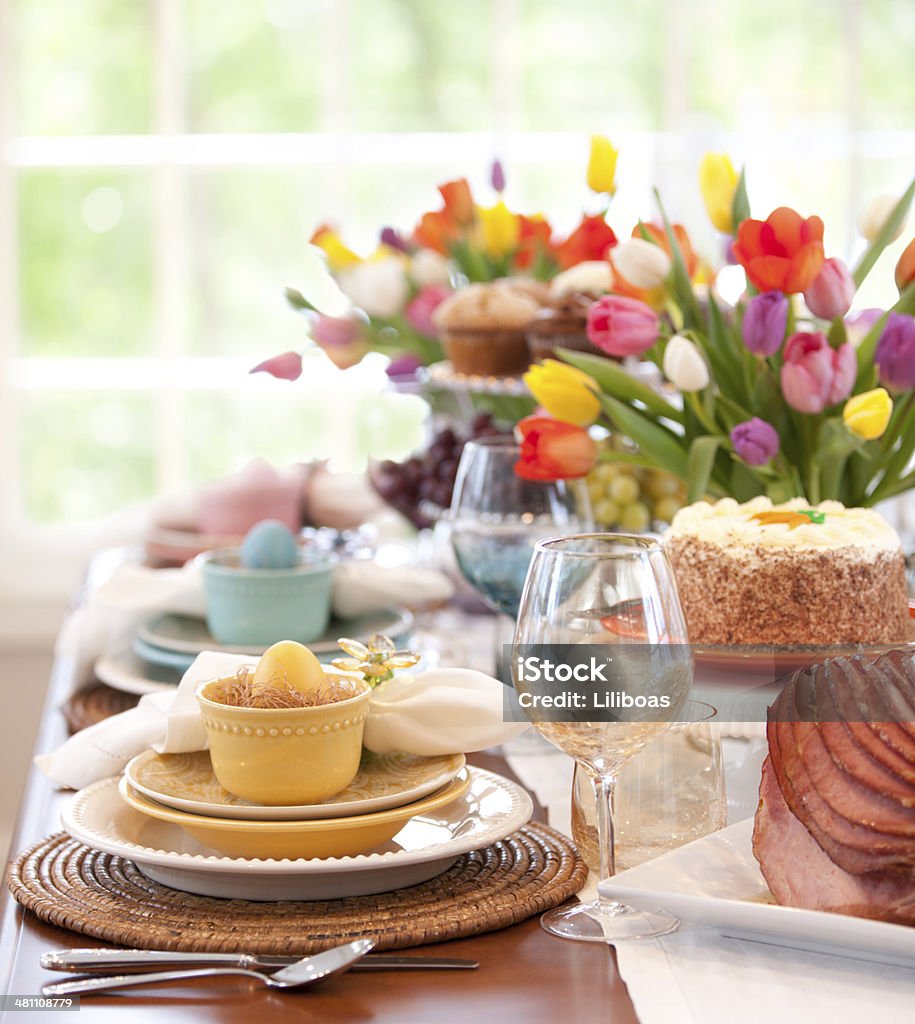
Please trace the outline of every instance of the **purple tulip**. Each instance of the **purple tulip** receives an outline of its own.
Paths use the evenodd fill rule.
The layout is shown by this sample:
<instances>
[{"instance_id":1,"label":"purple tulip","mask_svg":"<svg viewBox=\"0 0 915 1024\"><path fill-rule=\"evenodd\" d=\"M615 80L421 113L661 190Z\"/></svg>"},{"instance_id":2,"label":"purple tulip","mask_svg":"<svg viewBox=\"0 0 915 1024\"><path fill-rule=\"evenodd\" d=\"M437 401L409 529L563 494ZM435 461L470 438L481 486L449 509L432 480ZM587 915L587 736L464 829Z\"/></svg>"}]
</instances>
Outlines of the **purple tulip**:
<instances>
[{"instance_id":1,"label":"purple tulip","mask_svg":"<svg viewBox=\"0 0 915 1024\"><path fill-rule=\"evenodd\" d=\"M293 351L289 351L264 361L251 369L248 373L266 372L277 378L292 381L298 379L302 372L302 355Z\"/></svg>"},{"instance_id":2,"label":"purple tulip","mask_svg":"<svg viewBox=\"0 0 915 1024\"><path fill-rule=\"evenodd\" d=\"M389 378L396 379L413 378L420 367L424 365L421 359L412 353L404 353L393 358L386 370L386 373Z\"/></svg>"},{"instance_id":3,"label":"purple tulip","mask_svg":"<svg viewBox=\"0 0 915 1024\"><path fill-rule=\"evenodd\" d=\"M745 345L754 354L762 356L771 356L779 350L785 335L789 305L787 297L781 291L770 291L758 295L751 299L747 305L742 324L742 334Z\"/></svg>"},{"instance_id":4,"label":"purple tulip","mask_svg":"<svg viewBox=\"0 0 915 1024\"><path fill-rule=\"evenodd\" d=\"M778 433L772 425L761 419L754 417L749 420L736 425L730 434L735 453L749 465L760 466L768 462L778 453L780 446Z\"/></svg>"},{"instance_id":5,"label":"purple tulip","mask_svg":"<svg viewBox=\"0 0 915 1024\"><path fill-rule=\"evenodd\" d=\"M791 336L786 343L780 380L783 396L791 407L803 413L816 414L848 397L854 384L857 372L857 359L853 347L846 343L835 349L831 348L825 335L821 332L810 333L800 332Z\"/></svg>"},{"instance_id":6,"label":"purple tulip","mask_svg":"<svg viewBox=\"0 0 915 1024\"><path fill-rule=\"evenodd\" d=\"M393 228L389 226L382 229L380 236L380 242L390 248L407 253L409 252L409 246L399 233Z\"/></svg>"},{"instance_id":7,"label":"purple tulip","mask_svg":"<svg viewBox=\"0 0 915 1024\"><path fill-rule=\"evenodd\" d=\"M891 312L877 346L874 359L879 368L879 378L881 383L894 392L908 391L915 388L915 319L911 316Z\"/></svg>"},{"instance_id":8,"label":"purple tulip","mask_svg":"<svg viewBox=\"0 0 915 1024\"><path fill-rule=\"evenodd\" d=\"M856 286L853 278L844 262L835 258L825 260L818 274L804 293L804 299L809 309L814 315L828 320L845 315L850 308L856 291Z\"/></svg>"},{"instance_id":9,"label":"purple tulip","mask_svg":"<svg viewBox=\"0 0 915 1024\"><path fill-rule=\"evenodd\" d=\"M491 183L494 190L498 193L502 193L506 186L506 180L504 170L500 159L495 159L492 164L491 169Z\"/></svg>"}]
</instances>

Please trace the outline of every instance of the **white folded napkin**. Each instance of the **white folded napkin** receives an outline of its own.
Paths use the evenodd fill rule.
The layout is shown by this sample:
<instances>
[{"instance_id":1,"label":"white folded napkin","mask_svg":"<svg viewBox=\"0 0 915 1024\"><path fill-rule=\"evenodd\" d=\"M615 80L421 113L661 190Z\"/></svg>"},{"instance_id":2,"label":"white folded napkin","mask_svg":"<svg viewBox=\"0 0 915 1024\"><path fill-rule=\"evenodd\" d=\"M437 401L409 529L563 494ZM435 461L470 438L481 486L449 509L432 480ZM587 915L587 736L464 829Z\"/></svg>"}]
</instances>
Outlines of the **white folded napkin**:
<instances>
[{"instance_id":1,"label":"white folded napkin","mask_svg":"<svg viewBox=\"0 0 915 1024\"><path fill-rule=\"evenodd\" d=\"M495 679L473 669L446 668L427 671L418 675L400 675L377 687L370 701L370 714L365 727L364 743L367 748L378 753L401 750L429 755L477 751L506 741L518 735L528 727L527 723L503 722L503 686Z\"/></svg>"},{"instance_id":2,"label":"white folded napkin","mask_svg":"<svg viewBox=\"0 0 915 1024\"><path fill-rule=\"evenodd\" d=\"M104 653L124 644L140 622L157 613L171 612L203 618L207 612L201 574L193 562L179 569L155 569L135 564L121 566L107 582L89 594L83 604L67 617L56 644L56 655L76 660L75 687L80 688L91 676L92 666ZM333 609L338 617L347 619L380 611L402 603L411 606L446 601L453 593L453 586L447 576L435 570L380 566L369 560L340 562L334 570Z\"/></svg>"},{"instance_id":3,"label":"white folded napkin","mask_svg":"<svg viewBox=\"0 0 915 1024\"><path fill-rule=\"evenodd\" d=\"M423 756L474 751L511 739L527 726L502 721L502 683L478 671L463 669L439 669L411 676L400 676L378 686L370 700L364 743L367 748L378 753L399 750ZM35 757L36 764L56 784L78 790L95 781L121 772L131 758L151 747L161 753L178 753L206 749L207 739L194 693L200 682L234 675L240 666L252 663L250 657L203 651L187 671L176 691L145 695L137 707L104 720L72 736L53 752Z\"/></svg>"}]
</instances>

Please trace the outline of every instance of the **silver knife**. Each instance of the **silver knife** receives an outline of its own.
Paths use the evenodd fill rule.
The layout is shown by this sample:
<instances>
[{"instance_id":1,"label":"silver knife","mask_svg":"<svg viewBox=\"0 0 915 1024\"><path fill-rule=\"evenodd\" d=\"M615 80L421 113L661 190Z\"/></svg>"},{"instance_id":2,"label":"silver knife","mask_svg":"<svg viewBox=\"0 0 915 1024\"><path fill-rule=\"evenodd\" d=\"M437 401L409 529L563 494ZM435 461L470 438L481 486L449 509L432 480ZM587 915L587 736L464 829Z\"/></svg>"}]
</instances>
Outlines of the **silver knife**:
<instances>
[{"instance_id":1,"label":"silver knife","mask_svg":"<svg viewBox=\"0 0 915 1024\"><path fill-rule=\"evenodd\" d=\"M288 955L266 956L238 953L199 953L157 950L134 950L114 948L78 948L47 952L41 955L40 964L44 969L80 973L108 972L114 970L156 968L168 965L188 968L208 965L237 966L251 969L281 967L297 963L302 956ZM473 969L479 966L478 962L466 959L406 956L387 954L367 954L349 969L358 971L397 970Z\"/></svg>"}]
</instances>

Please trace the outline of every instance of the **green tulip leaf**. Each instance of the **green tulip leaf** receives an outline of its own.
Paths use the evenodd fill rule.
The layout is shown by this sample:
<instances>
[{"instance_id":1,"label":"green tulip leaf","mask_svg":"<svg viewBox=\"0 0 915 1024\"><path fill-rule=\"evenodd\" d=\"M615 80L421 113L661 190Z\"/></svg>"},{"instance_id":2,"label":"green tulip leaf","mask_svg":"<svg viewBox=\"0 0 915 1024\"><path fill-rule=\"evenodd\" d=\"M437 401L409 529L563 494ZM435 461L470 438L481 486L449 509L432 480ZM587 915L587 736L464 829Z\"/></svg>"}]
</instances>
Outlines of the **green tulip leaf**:
<instances>
[{"instance_id":1,"label":"green tulip leaf","mask_svg":"<svg viewBox=\"0 0 915 1024\"><path fill-rule=\"evenodd\" d=\"M866 249L852 275L855 284L858 289L885 249L892 242L893 237L905 221L915 193L915 179L913 179L906 191L896 205L874 240Z\"/></svg>"},{"instance_id":2,"label":"green tulip leaf","mask_svg":"<svg viewBox=\"0 0 915 1024\"><path fill-rule=\"evenodd\" d=\"M628 406L616 398L606 394L600 396L601 404L614 427L621 433L632 439L648 457L654 460L662 467L682 479L687 480L687 456L682 439L677 436L639 411Z\"/></svg>"},{"instance_id":3,"label":"green tulip leaf","mask_svg":"<svg viewBox=\"0 0 915 1024\"><path fill-rule=\"evenodd\" d=\"M691 503L701 500L707 495L716 457L720 447L728 442L724 435L707 435L696 437L692 442L689 449L687 463L687 501Z\"/></svg>"},{"instance_id":4,"label":"green tulip leaf","mask_svg":"<svg viewBox=\"0 0 915 1024\"><path fill-rule=\"evenodd\" d=\"M618 364L607 358L560 348L556 352L563 360L592 377L604 392L625 402L638 401L657 416L683 423L683 412L667 401L652 388L630 375Z\"/></svg>"},{"instance_id":5,"label":"green tulip leaf","mask_svg":"<svg viewBox=\"0 0 915 1024\"><path fill-rule=\"evenodd\" d=\"M746 185L746 168L742 168L732 201L732 218L735 236L738 227L741 222L751 217L750 208Z\"/></svg>"}]
</instances>

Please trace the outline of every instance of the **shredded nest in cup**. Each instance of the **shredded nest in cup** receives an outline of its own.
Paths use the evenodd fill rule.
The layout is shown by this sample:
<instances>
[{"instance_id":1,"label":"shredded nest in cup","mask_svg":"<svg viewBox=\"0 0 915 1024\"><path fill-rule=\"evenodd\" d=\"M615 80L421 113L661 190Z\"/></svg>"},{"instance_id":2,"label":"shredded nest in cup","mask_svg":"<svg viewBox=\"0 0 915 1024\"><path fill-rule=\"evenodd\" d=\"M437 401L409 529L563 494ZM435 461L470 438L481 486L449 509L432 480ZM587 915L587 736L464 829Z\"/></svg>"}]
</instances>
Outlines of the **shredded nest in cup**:
<instances>
[{"instance_id":1,"label":"shredded nest in cup","mask_svg":"<svg viewBox=\"0 0 915 1024\"><path fill-rule=\"evenodd\" d=\"M206 691L207 698L217 703L233 707L268 709L303 708L332 704L355 697L360 691L358 681L339 676L325 676L324 681L315 689L302 691L289 684L284 673L279 673L266 682L254 683L254 672L250 667L242 666L233 679L221 680L209 686Z\"/></svg>"}]
</instances>

